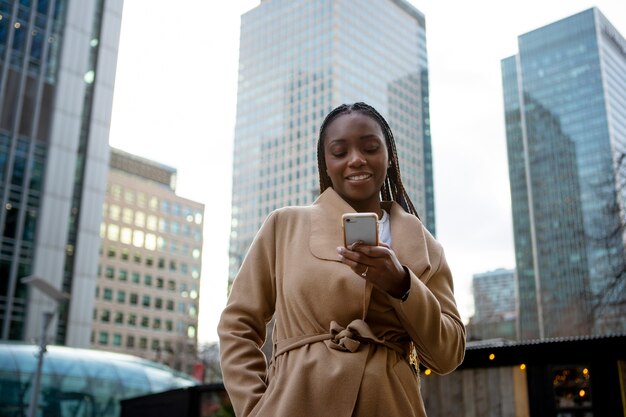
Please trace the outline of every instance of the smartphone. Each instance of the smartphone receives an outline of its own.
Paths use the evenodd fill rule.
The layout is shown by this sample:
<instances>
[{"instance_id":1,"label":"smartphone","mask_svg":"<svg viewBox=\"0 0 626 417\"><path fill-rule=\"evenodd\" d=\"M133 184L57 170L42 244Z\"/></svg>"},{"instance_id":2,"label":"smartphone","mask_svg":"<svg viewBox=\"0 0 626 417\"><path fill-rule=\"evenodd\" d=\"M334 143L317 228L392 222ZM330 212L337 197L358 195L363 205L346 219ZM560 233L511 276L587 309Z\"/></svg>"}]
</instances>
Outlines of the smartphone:
<instances>
[{"instance_id":1,"label":"smartphone","mask_svg":"<svg viewBox=\"0 0 626 417\"><path fill-rule=\"evenodd\" d=\"M344 243L345 247L348 247L355 242L360 241L367 245L378 246L378 229L377 225L378 217L376 213L347 213L342 215L342 222L344 238Z\"/></svg>"}]
</instances>

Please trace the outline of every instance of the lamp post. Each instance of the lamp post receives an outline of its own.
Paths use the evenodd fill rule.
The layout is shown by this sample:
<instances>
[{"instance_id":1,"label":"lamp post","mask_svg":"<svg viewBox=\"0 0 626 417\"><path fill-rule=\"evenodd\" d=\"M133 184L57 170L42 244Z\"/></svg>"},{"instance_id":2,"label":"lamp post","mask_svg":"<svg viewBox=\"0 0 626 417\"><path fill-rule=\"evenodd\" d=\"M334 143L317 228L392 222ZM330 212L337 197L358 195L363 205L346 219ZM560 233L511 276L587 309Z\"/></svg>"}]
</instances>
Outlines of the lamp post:
<instances>
[{"instance_id":1,"label":"lamp post","mask_svg":"<svg viewBox=\"0 0 626 417\"><path fill-rule=\"evenodd\" d=\"M43 313L43 318L39 344L39 349L37 361L37 366L35 374L27 416L30 417L36 417L38 405L38 399L40 391L40 385L43 363L44 355L47 350L46 348L47 344L46 337L47 330L59 305L69 299L69 295L56 289L46 281L36 276L28 276L21 279L23 283L38 289L54 301L55 307L53 312L47 311Z\"/></svg>"}]
</instances>

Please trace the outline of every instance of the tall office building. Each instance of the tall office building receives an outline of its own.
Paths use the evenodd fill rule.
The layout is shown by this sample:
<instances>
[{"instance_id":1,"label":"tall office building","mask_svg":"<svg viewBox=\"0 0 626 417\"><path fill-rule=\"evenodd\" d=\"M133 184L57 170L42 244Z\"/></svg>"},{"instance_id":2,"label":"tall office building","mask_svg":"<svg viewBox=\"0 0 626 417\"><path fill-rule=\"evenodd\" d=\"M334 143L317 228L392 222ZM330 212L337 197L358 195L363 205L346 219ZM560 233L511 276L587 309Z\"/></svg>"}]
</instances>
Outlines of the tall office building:
<instances>
[{"instance_id":1,"label":"tall office building","mask_svg":"<svg viewBox=\"0 0 626 417\"><path fill-rule=\"evenodd\" d=\"M519 54L502 60L504 99L518 281L520 336L526 338L605 333L626 331L625 237L624 232L626 197L626 41L596 7L519 36Z\"/></svg>"},{"instance_id":2,"label":"tall office building","mask_svg":"<svg viewBox=\"0 0 626 417\"><path fill-rule=\"evenodd\" d=\"M103 209L103 220L100 231L102 240L95 308L93 312L92 347L101 349L127 353L164 363L174 368L191 374L193 366L197 359L197 333L204 205L175 195L176 169L112 148L106 200Z\"/></svg>"},{"instance_id":3,"label":"tall office building","mask_svg":"<svg viewBox=\"0 0 626 417\"><path fill-rule=\"evenodd\" d=\"M405 185L423 221L434 234L435 226L429 111L428 74L424 15L404 0L365 0L358 2L331 0L263 0L259 5L242 16L241 27L238 96L234 151L231 239L230 248L230 280L234 277L253 238L268 213L279 206L311 204L319 194L316 147L319 128L326 114L339 104L361 101L371 104L385 116L394 132Z\"/></svg>"},{"instance_id":4,"label":"tall office building","mask_svg":"<svg viewBox=\"0 0 626 417\"><path fill-rule=\"evenodd\" d=\"M61 305L49 331L56 336L55 343L78 347L89 347L98 255L100 218L105 189L109 155L108 139L122 7L122 0L55 0L21 1L0 1L0 192L2 200L0 218L0 338L32 340L39 336L44 313L55 309L51 300L38 290L27 288L20 279L34 274L71 296L70 302Z\"/></svg>"},{"instance_id":5,"label":"tall office building","mask_svg":"<svg viewBox=\"0 0 626 417\"><path fill-rule=\"evenodd\" d=\"M515 269L500 269L473 275L472 284L475 312L467 327L468 339L481 339L503 338L517 340L517 295Z\"/></svg>"}]
</instances>

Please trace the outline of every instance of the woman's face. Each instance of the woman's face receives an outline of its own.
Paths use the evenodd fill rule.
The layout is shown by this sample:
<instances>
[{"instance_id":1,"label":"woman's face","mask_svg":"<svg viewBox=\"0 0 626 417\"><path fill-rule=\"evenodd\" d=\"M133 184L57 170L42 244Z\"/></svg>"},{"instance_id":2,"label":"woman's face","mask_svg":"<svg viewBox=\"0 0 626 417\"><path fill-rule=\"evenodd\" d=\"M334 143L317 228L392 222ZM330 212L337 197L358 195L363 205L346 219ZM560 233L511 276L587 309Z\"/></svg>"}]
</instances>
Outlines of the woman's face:
<instances>
[{"instance_id":1,"label":"woman's face","mask_svg":"<svg viewBox=\"0 0 626 417\"><path fill-rule=\"evenodd\" d=\"M327 173L331 180L333 189L357 211L379 211L380 196L379 192L383 185L389 163L389 158L384 136L381 128L377 122L372 118L357 112L352 112L338 117L327 126L324 138L324 155L327 168Z\"/></svg>"}]
</instances>

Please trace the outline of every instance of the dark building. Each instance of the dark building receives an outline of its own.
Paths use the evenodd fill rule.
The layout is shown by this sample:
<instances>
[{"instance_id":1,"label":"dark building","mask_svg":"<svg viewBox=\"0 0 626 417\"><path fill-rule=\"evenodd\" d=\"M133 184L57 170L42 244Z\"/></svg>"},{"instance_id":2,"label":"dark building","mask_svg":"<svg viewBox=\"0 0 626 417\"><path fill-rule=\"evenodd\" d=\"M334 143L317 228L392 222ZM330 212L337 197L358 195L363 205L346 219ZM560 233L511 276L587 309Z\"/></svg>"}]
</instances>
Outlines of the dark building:
<instances>
[{"instance_id":1,"label":"dark building","mask_svg":"<svg viewBox=\"0 0 626 417\"><path fill-rule=\"evenodd\" d=\"M519 54L502 60L503 86L519 299L519 327L521 339L592 334L607 334L626 331L626 249L624 232L626 200L626 54L626 41L596 7L519 36Z\"/></svg>"}]
</instances>

